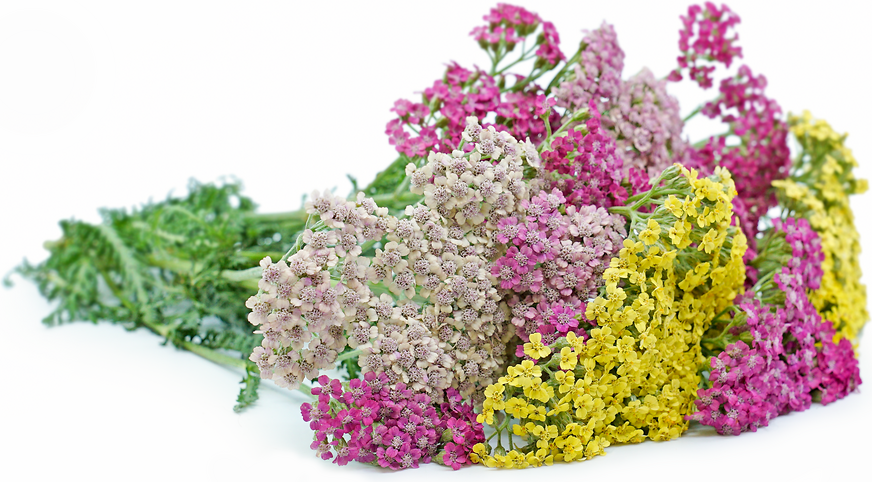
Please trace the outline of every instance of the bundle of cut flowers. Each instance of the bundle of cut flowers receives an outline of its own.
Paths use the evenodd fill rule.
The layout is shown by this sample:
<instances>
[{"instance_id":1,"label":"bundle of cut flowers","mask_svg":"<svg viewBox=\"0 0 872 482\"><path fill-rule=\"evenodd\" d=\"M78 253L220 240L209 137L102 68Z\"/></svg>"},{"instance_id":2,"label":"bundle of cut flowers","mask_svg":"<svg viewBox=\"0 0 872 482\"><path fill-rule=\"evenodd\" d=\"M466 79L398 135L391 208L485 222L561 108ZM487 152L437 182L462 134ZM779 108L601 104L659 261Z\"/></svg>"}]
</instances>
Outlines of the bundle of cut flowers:
<instances>
[{"instance_id":1,"label":"bundle of cut flowers","mask_svg":"<svg viewBox=\"0 0 872 482\"><path fill-rule=\"evenodd\" d=\"M607 22L587 32L575 50L562 45L554 24L521 7L498 3L470 33L491 61L487 68L452 65L414 100L397 99L384 133L399 155L369 184L344 197L328 190L311 192L301 210L260 214L236 184L190 184L190 194L133 210L104 210L102 224L62 221L63 238L45 244L52 255L43 263L18 267L58 307L45 321L103 320L152 330L180 348L244 371L236 411L255 404L262 379L312 396L299 410L311 429L311 447L320 458L342 465L354 461L399 470L433 462L458 469L471 464L520 469L592 458L613 445L678 438L695 422L727 436L765 428L774 417L845 398L861 384L855 343L868 316L858 260L860 244L848 198L868 188L853 172L856 162L842 135L809 113L787 114L766 92L766 77L742 64L735 75L717 76L743 57L736 30L740 18L726 6L692 5L680 19L677 66L659 77L647 69L628 77L616 30ZM683 119L667 87L674 82L697 83L711 98ZM683 133L684 123L698 115L722 124L721 132L692 143Z\"/></svg>"}]
</instances>

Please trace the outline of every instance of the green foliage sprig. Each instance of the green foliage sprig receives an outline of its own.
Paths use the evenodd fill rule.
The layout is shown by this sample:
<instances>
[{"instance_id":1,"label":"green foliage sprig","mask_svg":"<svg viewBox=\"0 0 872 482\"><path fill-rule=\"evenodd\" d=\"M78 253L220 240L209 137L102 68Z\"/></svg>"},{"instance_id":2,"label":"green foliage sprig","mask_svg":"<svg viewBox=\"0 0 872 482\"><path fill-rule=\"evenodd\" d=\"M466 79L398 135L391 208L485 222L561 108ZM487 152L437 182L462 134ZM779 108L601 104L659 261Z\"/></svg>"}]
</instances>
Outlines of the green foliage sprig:
<instances>
[{"instance_id":1,"label":"green foliage sprig","mask_svg":"<svg viewBox=\"0 0 872 482\"><path fill-rule=\"evenodd\" d=\"M35 282L41 294L57 305L42 321L50 326L76 321L111 322L132 330L143 327L163 337L174 345L220 364L236 367L244 372L234 411L244 410L257 400L260 380L257 368L246 358L263 339L247 320L248 310L242 301L254 290L261 275L257 262L266 256L280 259L307 226L308 214L302 209L281 213L257 213L255 202L241 194L239 182L204 184L191 180L187 195L146 204L137 209L101 209L102 223L94 224L73 220L61 221L62 238L44 243L51 256L35 265L26 260L14 271ZM404 170L409 159L402 155L361 190L395 212L418 199L409 199ZM351 373L360 369L354 362L342 366Z\"/></svg>"}]
</instances>

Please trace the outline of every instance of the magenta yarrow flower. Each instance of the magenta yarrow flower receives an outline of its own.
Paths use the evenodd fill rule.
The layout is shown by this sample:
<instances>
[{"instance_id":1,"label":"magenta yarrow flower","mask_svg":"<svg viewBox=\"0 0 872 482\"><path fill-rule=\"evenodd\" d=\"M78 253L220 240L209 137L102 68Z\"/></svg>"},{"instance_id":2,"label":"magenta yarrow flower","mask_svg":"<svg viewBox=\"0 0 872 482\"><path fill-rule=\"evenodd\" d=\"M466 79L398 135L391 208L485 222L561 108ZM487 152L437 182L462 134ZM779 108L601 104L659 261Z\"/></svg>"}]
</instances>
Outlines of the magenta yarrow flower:
<instances>
[{"instance_id":1,"label":"magenta yarrow flower","mask_svg":"<svg viewBox=\"0 0 872 482\"><path fill-rule=\"evenodd\" d=\"M564 206L566 199L561 191L555 188L550 191L542 190L519 204L526 217L526 222L520 225L515 218L502 219L498 225L497 232L506 242L515 241L518 245L509 247L504 254L493 263L491 272L499 281L512 309L512 323L522 341L527 341L531 333L540 333L549 343L571 331L582 338L591 324L584 320L584 301L594 296L602 282L601 275L609 259L620 248L623 238L624 219L594 206ZM511 238L515 233L516 226L523 226L526 230L524 238ZM524 356L522 344L517 347L517 356Z\"/></svg>"},{"instance_id":2,"label":"magenta yarrow flower","mask_svg":"<svg viewBox=\"0 0 872 482\"><path fill-rule=\"evenodd\" d=\"M554 67L558 62L565 59L565 55L560 51L559 47L560 39L555 27L551 22L544 22L542 25L543 28L538 40L539 46L536 52L536 56L538 57L537 64L546 64Z\"/></svg>"},{"instance_id":3,"label":"magenta yarrow flower","mask_svg":"<svg viewBox=\"0 0 872 482\"><path fill-rule=\"evenodd\" d=\"M320 457L343 466L353 460L363 463L372 463L394 470L417 467L421 463L427 463L439 453L440 460L457 469L469 463L468 456L475 444L484 441L484 435L470 404L463 401L459 393L452 388L447 390L444 403L436 405L427 394L412 392L402 382L392 386L384 373L378 376L369 371L364 378L350 381L345 387L338 381L323 376L318 379L320 386L312 390L319 400L315 405L308 403L302 405L301 414L315 432L312 447ZM450 435L448 444L444 444L445 434Z\"/></svg>"},{"instance_id":4,"label":"magenta yarrow flower","mask_svg":"<svg viewBox=\"0 0 872 482\"><path fill-rule=\"evenodd\" d=\"M670 73L669 80L677 81L682 79L682 70L687 69L690 78L704 88L712 87L712 73L716 67L711 64L720 63L728 68L735 57L742 57L742 48L736 45L738 34L734 33L730 36L731 30L740 22L740 18L724 4L719 8L710 2L706 2L704 7L697 5L690 6L686 16L682 16L683 29L679 31L679 49L682 53L678 58L679 68Z\"/></svg>"},{"instance_id":5,"label":"magenta yarrow flower","mask_svg":"<svg viewBox=\"0 0 872 482\"><path fill-rule=\"evenodd\" d=\"M501 289L510 290L520 283L521 274L518 270L518 264L516 260L506 257L504 257L497 260L491 269L491 273L499 279Z\"/></svg>"},{"instance_id":6,"label":"magenta yarrow flower","mask_svg":"<svg viewBox=\"0 0 872 482\"><path fill-rule=\"evenodd\" d=\"M713 388L699 390L698 411L689 418L714 427L719 433L737 435L767 425L772 418L793 411L801 411L809 408L815 395L824 404L843 398L861 383L858 364L850 342L844 338L834 344L835 330L831 322L822 319L808 298L808 290L818 288L823 272L820 267L824 259L819 238L805 219L777 221L774 229L783 232L792 252L792 257L772 278L785 299L783 306L770 306L754 300L740 305L748 316L745 327L730 334L739 335L746 330L752 345L739 341L726 346L724 351L710 360L711 370L709 378Z\"/></svg>"},{"instance_id":7,"label":"magenta yarrow flower","mask_svg":"<svg viewBox=\"0 0 872 482\"><path fill-rule=\"evenodd\" d=\"M481 44L482 48L495 48L502 38L510 47L534 31L541 21L538 15L518 6L500 3L487 14L482 17L489 25L477 27L470 34ZM501 33L511 31L511 37L504 37Z\"/></svg>"},{"instance_id":8,"label":"magenta yarrow flower","mask_svg":"<svg viewBox=\"0 0 872 482\"><path fill-rule=\"evenodd\" d=\"M565 197L567 203L577 205L595 205L607 208L616 205L621 205L628 196L627 190L621 185L623 178L623 162L617 154L614 140L601 131L601 117L593 101L589 103L591 117L586 121L587 133L570 128L566 136L555 139L542 154L543 168L551 182L551 187L559 189Z\"/></svg>"},{"instance_id":9,"label":"magenta yarrow flower","mask_svg":"<svg viewBox=\"0 0 872 482\"><path fill-rule=\"evenodd\" d=\"M561 124L560 115L552 110L556 100L536 84L519 75L508 73L500 73L494 76L481 69L470 70L453 63L448 66L444 76L423 92L422 102L397 100L391 110L398 116L388 122L385 131L390 143L400 152L410 157L426 157L430 151L449 153L460 145L468 117L482 119L496 117L495 122L482 124L479 128L495 127L498 132L507 132L519 139L528 139L536 146L546 138L548 127L555 131ZM519 7L499 3L485 18L489 25L476 27L471 33L484 49L504 55L542 24L542 31L536 41L536 69L547 70L566 58L559 48L559 36L553 24L541 21L538 16ZM477 142L478 131L467 132L473 142ZM547 121L541 120L547 114Z\"/></svg>"}]
</instances>

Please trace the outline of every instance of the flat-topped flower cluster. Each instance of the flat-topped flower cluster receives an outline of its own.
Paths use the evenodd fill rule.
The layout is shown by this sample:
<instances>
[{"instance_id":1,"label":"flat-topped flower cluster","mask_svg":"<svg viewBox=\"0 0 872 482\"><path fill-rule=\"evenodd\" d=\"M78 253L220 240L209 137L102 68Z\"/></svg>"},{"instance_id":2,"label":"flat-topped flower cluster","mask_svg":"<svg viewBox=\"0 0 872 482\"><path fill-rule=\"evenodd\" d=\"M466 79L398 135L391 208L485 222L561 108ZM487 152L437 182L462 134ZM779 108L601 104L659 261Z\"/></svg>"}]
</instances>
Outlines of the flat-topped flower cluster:
<instances>
[{"instance_id":1,"label":"flat-topped flower cluster","mask_svg":"<svg viewBox=\"0 0 872 482\"><path fill-rule=\"evenodd\" d=\"M315 191L306 204L307 226L285 257L263 259L259 292L248 300L249 320L264 337L250 357L265 377L284 387L309 391L317 400L303 406L303 416L314 432L313 450L341 465L353 460L398 470L433 461L457 468L477 462L489 467L524 468L601 456L610 445L677 438L695 421L734 435L764 427L775 416L844 398L861 384L855 350L857 337L868 316L858 263L859 241L847 197L867 189L851 172L857 164L840 135L809 115L784 117L780 105L765 94L766 79L745 65L721 80L715 97L682 120L677 99L667 92L668 84L687 77L703 88L713 87L718 66L729 67L742 53L735 30L740 18L725 6L691 6L681 22L677 68L661 80L647 69L624 80L624 58L615 29L606 23L586 33L574 55L564 55L555 26L521 7L499 4L471 34L491 59L491 69L467 69L453 62L417 102L397 100L386 132L406 171L392 199L405 199L400 208L362 192L349 199ZM693 144L683 136L684 123L698 113L723 122L728 131ZM525 76L508 70L526 62L532 70ZM801 151L790 153L787 136L796 137Z\"/></svg>"}]
</instances>

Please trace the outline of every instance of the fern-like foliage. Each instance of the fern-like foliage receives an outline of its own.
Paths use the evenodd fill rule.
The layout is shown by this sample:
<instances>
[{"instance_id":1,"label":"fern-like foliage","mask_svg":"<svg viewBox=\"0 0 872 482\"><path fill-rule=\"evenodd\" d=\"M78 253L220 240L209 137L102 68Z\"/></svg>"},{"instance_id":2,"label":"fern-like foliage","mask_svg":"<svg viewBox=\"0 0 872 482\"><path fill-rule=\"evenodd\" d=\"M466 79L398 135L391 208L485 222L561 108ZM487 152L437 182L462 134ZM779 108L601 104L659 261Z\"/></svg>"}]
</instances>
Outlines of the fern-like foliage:
<instances>
[{"instance_id":1,"label":"fern-like foliage","mask_svg":"<svg viewBox=\"0 0 872 482\"><path fill-rule=\"evenodd\" d=\"M32 264L25 260L15 271L35 282L42 295L57 305L42 321L49 326L76 321L107 322L119 324L131 330L144 326L177 346L190 350L213 360L244 368L245 372L235 410L241 411L255 403L260 380L256 367L246 358L262 340L247 320L248 310L244 305L246 299L257 291L258 261L267 255L278 260L289 249L306 225L308 215L302 210L273 214L256 214L254 201L240 194L240 183L204 184L191 180L185 197L170 197L163 201L148 203L136 209L102 209L102 223L92 224L74 220L61 221L62 238L44 243L51 256L41 263ZM408 192L405 166L410 160L402 155L361 190L397 214L421 198ZM341 364L351 378L356 377L360 370L355 359L348 359ZM367 246L369 255L377 246Z\"/></svg>"},{"instance_id":2,"label":"fern-like foliage","mask_svg":"<svg viewBox=\"0 0 872 482\"><path fill-rule=\"evenodd\" d=\"M233 408L234 411L238 413L244 410L256 402L259 396L257 391L260 383L260 377L256 369L252 370L248 369L241 382L241 388L237 398L237 403Z\"/></svg>"},{"instance_id":3,"label":"fern-like foliage","mask_svg":"<svg viewBox=\"0 0 872 482\"><path fill-rule=\"evenodd\" d=\"M63 237L45 244L51 255L39 264L23 263L16 271L35 282L43 296L58 304L42 322L51 325L79 321L118 323L129 329L145 327L162 335L178 347L191 343L244 359L262 341L248 322L244 302L256 288L256 280L241 280L234 273L251 268L264 256L280 257L289 245L306 220L300 215L274 216L263 220L254 213L255 203L241 195L239 183L203 184L191 181L188 196L148 204L134 210L106 209L100 211L104 222L95 225L73 220L61 221ZM256 402L259 379L256 370L247 370L235 409L241 410Z\"/></svg>"}]
</instances>

